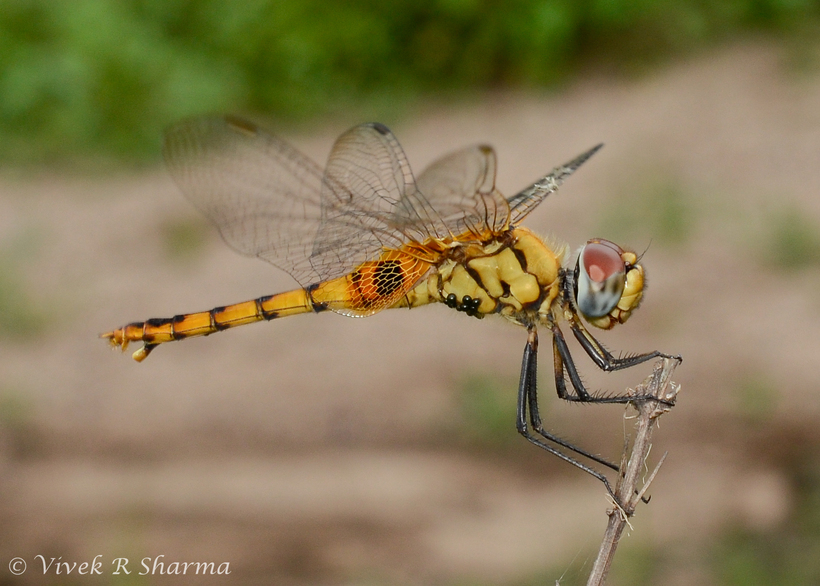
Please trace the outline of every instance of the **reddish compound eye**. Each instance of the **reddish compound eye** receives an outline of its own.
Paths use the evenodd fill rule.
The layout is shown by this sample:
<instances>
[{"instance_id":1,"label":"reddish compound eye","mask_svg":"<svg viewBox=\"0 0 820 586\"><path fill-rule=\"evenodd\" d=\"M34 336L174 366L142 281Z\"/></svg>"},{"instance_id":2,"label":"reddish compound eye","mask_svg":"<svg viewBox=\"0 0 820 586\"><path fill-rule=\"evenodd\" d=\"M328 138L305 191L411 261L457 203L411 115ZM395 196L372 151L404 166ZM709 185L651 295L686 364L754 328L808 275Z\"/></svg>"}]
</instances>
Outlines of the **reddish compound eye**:
<instances>
[{"instance_id":1,"label":"reddish compound eye","mask_svg":"<svg viewBox=\"0 0 820 586\"><path fill-rule=\"evenodd\" d=\"M579 311L586 317L595 318L607 315L618 303L624 290L626 269L623 257L623 250L615 244L609 241L601 239L594 239L587 242L579 254L576 270L576 301Z\"/></svg>"}]
</instances>

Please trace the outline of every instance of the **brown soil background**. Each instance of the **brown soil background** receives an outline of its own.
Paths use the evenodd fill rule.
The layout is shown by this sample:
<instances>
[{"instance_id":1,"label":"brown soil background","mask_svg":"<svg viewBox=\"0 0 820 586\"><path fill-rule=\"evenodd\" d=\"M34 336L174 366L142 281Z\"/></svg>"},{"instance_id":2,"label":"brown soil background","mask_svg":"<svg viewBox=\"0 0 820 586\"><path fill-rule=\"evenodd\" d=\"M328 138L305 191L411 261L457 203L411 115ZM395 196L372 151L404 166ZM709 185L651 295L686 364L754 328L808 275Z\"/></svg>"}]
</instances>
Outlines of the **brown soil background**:
<instances>
[{"instance_id":1,"label":"brown soil background","mask_svg":"<svg viewBox=\"0 0 820 586\"><path fill-rule=\"evenodd\" d=\"M526 334L500 320L473 320L441 306L356 320L333 315L302 316L158 348L143 365L108 350L97 335L129 321L201 310L294 287L287 274L229 251L212 232L197 252L181 257L168 253L164 235L173 223L204 225L161 168L152 173L95 180L44 173L37 176L0 176L0 242L29 301L48 321L39 336L0 338L0 387L5 403L0 456L0 584L51 583L36 573L35 554L81 562L101 554L107 575L114 557L165 557L163 561L230 561L230 577L132 578L129 584L514 584L542 575L544 583L586 573L605 526L607 501L599 483L516 438L512 400L508 415L510 441L499 446L469 441L462 406L465 376L489 375L514 390ZM794 490L782 464L819 445L820 392L817 379L820 274L816 266L788 272L768 264L771 219L789 208L820 226L820 77L793 69L782 50L743 44L672 66L658 74L630 81L592 80L543 97L506 95L468 105L431 108L393 127L416 171L447 151L475 142L490 142L499 154L499 188L507 195L601 140L608 146L524 222L539 233L556 235L575 248L592 236L613 237L646 253L650 284L643 306L625 327L599 337L613 352L661 349L682 354L680 403L663 419L652 457L671 452L623 548L666 547L675 554L657 584L710 584L697 552L725 527L771 528L790 515ZM560 406L549 381L550 345L542 344L542 386L550 426L579 443L617 459L628 423L621 407ZM613 214L661 202L637 198L669 183L682 194L690 215L687 239L672 245L646 225L635 237L606 233ZM590 386L616 390L642 381L651 368L602 377L579 351L578 361ZM350 120L309 136L288 136L298 148L320 162ZM749 387L771 389L761 413L749 413ZM28 560L29 572L15 579L4 567L16 555ZM110 576L56 583L126 583Z\"/></svg>"}]
</instances>

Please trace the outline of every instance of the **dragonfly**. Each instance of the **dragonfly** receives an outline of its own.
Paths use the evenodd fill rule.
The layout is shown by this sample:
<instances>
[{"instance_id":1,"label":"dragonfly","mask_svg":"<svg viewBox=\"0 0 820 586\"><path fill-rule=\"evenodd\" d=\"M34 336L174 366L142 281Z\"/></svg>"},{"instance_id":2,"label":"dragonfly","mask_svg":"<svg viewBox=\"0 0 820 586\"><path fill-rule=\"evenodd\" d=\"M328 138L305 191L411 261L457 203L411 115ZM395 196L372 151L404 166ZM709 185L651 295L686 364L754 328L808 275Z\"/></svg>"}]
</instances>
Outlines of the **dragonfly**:
<instances>
[{"instance_id":1,"label":"dragonfly","mask_svg":"<svg viewBox=\"0 0 820 586\"><path fill-rule=\"evenodd\" d=\"M614 357L588 330L585 323L605 331L626 322L643 299L645 272L636 253L602 238L589 239L571 265L568 244L541 238L519 223L601 148L600 144L562 165L513 196L505 198L495 186L497 160L495 151L488 145L470 146L438 159L415 178L400 143L388 128L378 122L358 125L341 135L333 146L324 170L284 141L248 121L228 115L185 120L167 131L162 151L170 173L185 196L215 225L225 242L241 254L260 258L289 273L301 286L293 290L199 312L130 323L100 336L124 351L130 342L143 342L132 358L141 362L160 344L214 333L242 325L300 314L330 311L359 318L392 308L416 308L436 302L475 318L497 315L527 330L517 400L516 428L528 441L601 480L612 495L610 483L592 462L618 471L618 466L545 430L540 414L537 392L538 327L546 328L552 339L555 388L560 399L584 403L630 403L642 397L589 392L582 381L560 325L565 323L598 369L613 371L632 367L655 358L672 357L658 351Z\"/></svg>"}]
</instances>

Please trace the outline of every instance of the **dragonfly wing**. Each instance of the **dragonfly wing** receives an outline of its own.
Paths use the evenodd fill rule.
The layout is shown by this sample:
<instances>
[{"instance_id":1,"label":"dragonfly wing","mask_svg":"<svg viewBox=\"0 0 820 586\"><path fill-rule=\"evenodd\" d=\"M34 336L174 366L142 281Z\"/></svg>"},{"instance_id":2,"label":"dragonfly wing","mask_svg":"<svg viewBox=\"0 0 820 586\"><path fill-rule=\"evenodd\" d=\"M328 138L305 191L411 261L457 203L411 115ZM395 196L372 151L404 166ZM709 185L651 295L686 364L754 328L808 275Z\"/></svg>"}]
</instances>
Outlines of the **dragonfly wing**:
<instances>
[{"instance_id":1,"label":"dragonfly wing","mask_svg":"<svg viewBox=\"0 0 820 586\"><path fill-rule=\"evenodd\" d=\"M511 212L511 223L516 224L521 220L546 198L550 194L557 190L569 176L573 173L599 150L604 146L599 144L570 161L556 168L550 173L517 194L507 199Z\"/></svg>"},{"instance_id":2,"label":"dragonfly wing","mask_svg":"<svg viewBox=\"0 0 820 586\"><path fill-rule=\"evenodd\" d=\"M415 180L404 152L394 135L382 124L365 124L353 128L338 139L329 157L322 186L322 224L310 259L314 268L324 278L329 278L328 269L344 265L351 269L362 262L376 258L385 249L395 249L410 241L423 242L427 237L464 239L466 231L477 237L486 237L487 231L496 232L508 226L509 207L505 198L495 189L496 157L491 147L481 145L460 150L433 163Z\"/></svg>"},{"instance_id":3,"label":"dragonfly wing","mask_svg":"<svg viewBox=\"0 0 820 586\"><path fill-rule=\"evenodd\" d=\"M322 185L322 221L309 259L318 274L324 279L333 277L336 269L343 266L350 270L363 262L378 257L384 249L396 249L410 240L418 240L429 233L430 218L425 217L410 199L416 191L415 182L405 154L393 134L382 124L363 124L353 128L337 139L329 156Z\"/></svg>"},{"instance_id":4,"label":"dragonfly wing","mask_svg":"<svg viewBox=\"0 0 820 586\"><path fill-rule=\"evenodd\" d=\"M315 281L317 276L308 259L321 221L320 195L322 182L322 171L316 164L284 142L265 132L252 123L233 117L210 117L189 120L171 128L166 134L163 151L166 162L174 179L188 199L213 222L228 245L242 254L261 258L288 272L303 286Z\"/></svg>"},{"instance_id":5,"label":"dragonfly wing","mask_svg":"<svg viewBox=\"0 0 820 586\"><path fill-rule=\"evenodd\" d=\"M509 207L506 200L495 188L497 160L493 148L486 145L477 145L457 151L434 162L422 172L416 183L419 192L424 196L426 205L435 210L438 221L436 232L448 232L455 236L468 232L483 236L487 231L496 232L502 230L508 225Z\"/></svg>"}]
</instances>

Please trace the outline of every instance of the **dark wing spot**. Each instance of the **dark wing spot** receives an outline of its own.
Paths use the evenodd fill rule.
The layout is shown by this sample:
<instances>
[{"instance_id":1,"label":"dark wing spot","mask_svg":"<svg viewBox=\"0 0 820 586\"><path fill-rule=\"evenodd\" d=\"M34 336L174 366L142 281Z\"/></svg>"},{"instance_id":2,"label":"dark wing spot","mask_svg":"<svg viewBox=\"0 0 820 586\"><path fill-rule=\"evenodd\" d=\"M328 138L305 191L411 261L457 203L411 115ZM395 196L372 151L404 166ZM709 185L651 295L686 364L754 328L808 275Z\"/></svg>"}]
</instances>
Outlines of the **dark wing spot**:
<instances>
[{"instance_id":1,"label":"dark wing spot","mask_svg":"<svg viewBox=\"0 0 820 586\"><path fill-rule=\"evenodd\" d=\"M356 293L356 299L360 309L369 309L375 306L380 306L405 284L405 274L403 270L401 261L395 260L385 260L374 263L367 263L352 273L350 279Z\"/></svg>"},{"instance_id":2,"label":"dark wing spot","mask_svg":"<svg viewBox=\"0 0 820 586\"><path fill-rule=\"evenodd\" d=\"M396 260L387 260L378 264L374 270L373 278L377 293L381 296L387 297L393 294L404 282L404 274L401 268L401 263Z\"/></svg>"},{"instance_id":3,"label":"dark wing spot","mask_svg":"<svg viewBox=\"0 0 820 586\"><path fill-rule=\"evenodd\" d=\"M357 296L357 301L361 309L368 309L373 306L375 300L372 296L367 296L363 288L365 284L365 277L362 270L356 270L351 275L351 283L356 290Z\"/></svg>"},{"instance_id":4,"label":"dark wing spot","mask_svg":"<svg viewBox=\"0 0 820 586\"><path fill-rule=\"evenodd\" d=\"M390 134L390 130L383 124L379 123L371 123L371 126L378 132L383 135L385 135Z\"/></svg>"}]
</instances>

